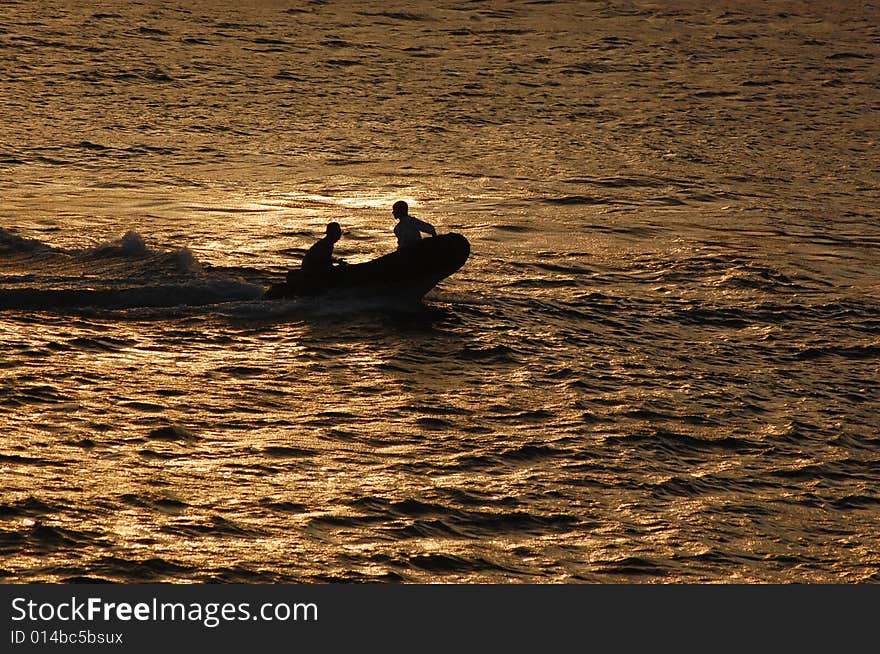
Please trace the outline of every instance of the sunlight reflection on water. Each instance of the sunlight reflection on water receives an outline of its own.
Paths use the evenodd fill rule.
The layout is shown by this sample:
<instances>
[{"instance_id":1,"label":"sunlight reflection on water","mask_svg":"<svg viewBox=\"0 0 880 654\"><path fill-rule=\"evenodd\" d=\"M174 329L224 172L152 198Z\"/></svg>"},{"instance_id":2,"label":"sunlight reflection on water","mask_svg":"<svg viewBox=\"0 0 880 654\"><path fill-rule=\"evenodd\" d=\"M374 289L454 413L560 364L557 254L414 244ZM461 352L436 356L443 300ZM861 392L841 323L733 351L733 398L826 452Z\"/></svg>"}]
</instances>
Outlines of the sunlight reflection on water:
<instances>
[{"instance_id":1,"label":"sunlight reflection on water","mask_svg":"<svg viewBox=\"0 0 880 654\"><path fill-rule=\"evenodd\" d=\"M0 160L0 580L489 582L878 581L878 388L878 186L864 156L880 138L868 115L876 85L874 16L865 4L752 2L706 6L687 3L478 2L449 5L410 0L405 12L374 14L345 3L231 3L204 1L196 11L172 4L118 6L110 17L89 1L40 13L37 3L11 3L1 15L0 107L5 131ZM403 310L367 299L266 301L261 290L282 278L333 219L344 225L336 255L359 263L395 249L391 205L401 198L441 232L462 232L473 248L466 266L431 292L424 306Z\"/></svg>"}]
</instances>

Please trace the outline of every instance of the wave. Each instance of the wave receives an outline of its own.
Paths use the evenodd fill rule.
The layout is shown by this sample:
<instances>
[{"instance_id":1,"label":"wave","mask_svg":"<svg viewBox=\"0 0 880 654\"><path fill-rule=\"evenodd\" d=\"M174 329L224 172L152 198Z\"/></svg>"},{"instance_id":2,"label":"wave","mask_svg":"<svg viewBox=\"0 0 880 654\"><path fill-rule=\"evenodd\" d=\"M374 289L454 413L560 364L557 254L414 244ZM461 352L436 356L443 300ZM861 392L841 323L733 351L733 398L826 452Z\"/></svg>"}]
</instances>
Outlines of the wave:
<instances>
[{"instance_id":1,"label":"wave","mask_svg":"<svg viewBox=\"0 0 880 654\"><path fill-rule=\"evenodd\" d=\"M88 307L112 309L188 306L195 306L256 299L263 293L262 287L232 280L214 280L176 285L162 285L107 289L0 289L0 309L41 310L84 308Z\"/></svg>"},{"instance_id":2,"label":"wave","mask_svg":"<svg viewBox=\"0 0 880 654\"><path fill-rule=\"evenodd\" d=\"M51 250L50 246L43 243L38 240L21 237L3 228L0 228L0 254L28 253L36 251L44 251Z\"/></svg>"},{"instance_id":3,"label":"wave","mask_svg":"<svg viewBox=\"0 0 880 654\"><path fill-rule=\"evenodd\" d=\"M124 234L118 241L88 249L84 251L84 256L99 257L110 257L114 256L131 257L144 257L154 253L147 246L142 236L136 232L130 231Z\"/></svg>"},{"instance_id":4,"label":"wave","mask_svg":"<svg viewBox=\"0 0 880 654\"><path fill-rule=\"evenodd\" d=\"M38 240L22 237L0 228L0 272L9 274L0 274L0 309L13 310L63 310L84 308L123 309L212 305L224 303L257 300L265 290L259 282L260 271L251 271L250 281L202 265L189 249L158 250L150 248L140 233L129 231L117 240L82 249L68 249L51 246Z\"/></svg>"},{"instance_id":5,"label":"wave","mask_svg":"<svg viewBox=\"0 0 880 654\"><path fill-rule=\"evenodd\" d=\"M62 256L84 260L110 257L141 258L161 254L166 254L170 251L153 250L147 246L145 239L138 233L134 231L128 231L120 238L111 242L92 247L81 249L72 248L68 249L50 245L39 240L20 236L0 226L0 254L4 255L25 254L36 252L52 252ZM183 250L174 250L170 252L179 252Z\"/></svg>"}]
</instances>

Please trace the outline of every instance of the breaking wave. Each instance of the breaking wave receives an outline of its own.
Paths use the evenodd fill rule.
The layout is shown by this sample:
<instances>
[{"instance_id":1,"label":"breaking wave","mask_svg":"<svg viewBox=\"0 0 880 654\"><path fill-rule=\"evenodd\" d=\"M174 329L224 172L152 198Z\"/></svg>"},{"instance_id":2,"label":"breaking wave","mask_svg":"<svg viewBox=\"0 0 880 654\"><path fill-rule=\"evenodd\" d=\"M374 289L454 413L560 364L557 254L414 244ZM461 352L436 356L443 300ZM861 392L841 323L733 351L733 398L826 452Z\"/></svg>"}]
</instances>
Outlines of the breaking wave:
<instances>
[{"instance_id":1,"label":"breaking wave","mask_svg":"<svg viewBox=\"0 0 880 654\"><path fill-rule=\"evenodd\" d=\"M265 289L259 284L236 278L202 265L189 249L158 250L151 248L140 234L131 230L117 240L85 249L64 249L51 246L38 240L21 237L0 227L0 310L65 310L83 308L125 309L155 307L197 306L258 299Z\"/></svg>"}]
</instances>

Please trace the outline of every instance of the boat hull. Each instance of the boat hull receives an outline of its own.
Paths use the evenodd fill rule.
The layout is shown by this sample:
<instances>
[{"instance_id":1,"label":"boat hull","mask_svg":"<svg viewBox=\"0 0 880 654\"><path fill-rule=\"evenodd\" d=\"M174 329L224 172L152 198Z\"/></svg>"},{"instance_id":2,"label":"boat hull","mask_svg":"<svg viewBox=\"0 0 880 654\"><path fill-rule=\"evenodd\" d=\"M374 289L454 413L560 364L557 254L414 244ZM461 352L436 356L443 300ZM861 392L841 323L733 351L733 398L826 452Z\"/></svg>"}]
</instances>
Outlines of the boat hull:
<instances>
[{"instance_id":1,"label":"boat hull","mask_svg":"<svg viewBox=\"0 0 880 654\"><path fill-rule=\"evenodd\" d=\"M345 294L360 297L385 297L404 302L418 302L441 281L459 270L470 256L470 244L465 237L456 233L450 233L423 239L416 245L390 253L373 260L361 263L335 266L327 277L320 280L306 280L299 269L291 270L286 283L276 284L269 288L264 295L264 299L276 299Z\"/></svg>"}]
</instances>

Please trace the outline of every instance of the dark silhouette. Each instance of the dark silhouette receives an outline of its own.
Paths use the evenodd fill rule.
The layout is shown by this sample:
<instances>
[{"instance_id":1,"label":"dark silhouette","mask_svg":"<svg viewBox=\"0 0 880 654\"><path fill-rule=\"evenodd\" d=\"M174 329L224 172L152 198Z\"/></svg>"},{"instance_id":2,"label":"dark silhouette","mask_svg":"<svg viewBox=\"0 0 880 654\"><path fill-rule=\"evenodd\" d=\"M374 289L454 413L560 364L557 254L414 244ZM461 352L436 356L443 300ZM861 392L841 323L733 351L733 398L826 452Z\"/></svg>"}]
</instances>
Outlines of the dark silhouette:
<instances>
[{"instance_id":1,"label":"dark silhouette","mask_svg":"<svg viewBox=\"0 0 880 654\"><path fill-rule=\"evenodd\" d=\"M288 276L289 281L292 275L298 278L298 284L310 289L317 290L330 286L334 280L336 270L333 265L334 261L344 264L345 262L333 258L333 250L335 243L339 241L342 235L341 226L336 222L331 222L326 227L325 236L311 246L304 257L299 271L289 271Z\"/></svg>"},{"instance_id":2,"label":"dark silhouette","mask_svg":"<svg viewBox=\"0 0 880 654\"><path fill-rule=\"evenodd\" d=\"M438 235L434 227L409 215L407 203L400 201L393 204L393 212L398 221L394 231L398 238L398 250L371 260L350 265L333 257L333 246L343 235L339 224L334 222L327 225L326 235L312 246L304 257L300 268L289 271L285 283L274 284L263 294L265 299L312 297L333 293L352 294L360 298L383 298L396 304L417 302L437 284L460 269L469 257L471 245L464 236L454 233ZM422 239L421 232L430 233L432 238Z\"/></svg>"},{"instance_id":3,"label":"dark silhouette","mask_svg":"<svg viewBox=\"0 0 880 654\"><path fill-rule=\"evenodd\" d=\"M421 231L436 237L437 235L435 228L431 225L409 214L408 205L405 201L398 201L393 204L392 211L393 215L398 221L393 230L398 242L398 250L410 247L420 242L421 238Z\"/></svg>"}]
</instances>

